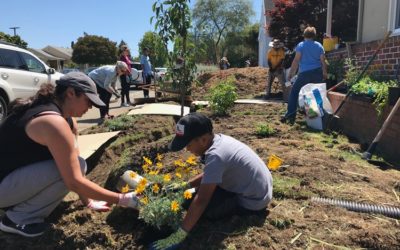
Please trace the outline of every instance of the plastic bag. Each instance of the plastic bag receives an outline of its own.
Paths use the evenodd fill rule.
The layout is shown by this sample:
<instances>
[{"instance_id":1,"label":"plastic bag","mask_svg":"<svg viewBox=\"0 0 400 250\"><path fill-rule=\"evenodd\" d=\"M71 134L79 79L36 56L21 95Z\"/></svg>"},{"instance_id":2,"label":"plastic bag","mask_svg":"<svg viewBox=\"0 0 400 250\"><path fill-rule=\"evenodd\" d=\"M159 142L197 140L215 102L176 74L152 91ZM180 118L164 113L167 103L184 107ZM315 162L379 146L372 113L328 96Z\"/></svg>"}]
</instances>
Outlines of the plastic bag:
<instances>
[{"instance_id":1,"label":"plastic bag","mask_svg":"<svg viewBox=\"0 0 400 250\"><path fill-rule=\"evenodd\" d=\"M299 100L298 100L300 108L304 109L306 116L306 121L309 126L315 129L322 130L322 117L327 113L332 114L332 108L330 103L327 97L326 84L324 83L319 83L317 84L308 84L301 88L299 95Z\"/></svg>"}]
</instances>

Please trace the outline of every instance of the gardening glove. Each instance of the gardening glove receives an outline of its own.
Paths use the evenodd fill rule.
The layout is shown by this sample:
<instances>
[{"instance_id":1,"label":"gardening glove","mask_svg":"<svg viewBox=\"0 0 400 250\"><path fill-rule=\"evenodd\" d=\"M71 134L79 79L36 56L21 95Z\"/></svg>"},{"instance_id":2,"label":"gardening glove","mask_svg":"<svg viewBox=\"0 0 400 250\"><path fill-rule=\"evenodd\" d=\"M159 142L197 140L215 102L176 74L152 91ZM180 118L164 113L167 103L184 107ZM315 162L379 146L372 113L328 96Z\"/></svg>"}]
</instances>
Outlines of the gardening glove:
<instances>
[{"instance_id":1,"label":"gardening glove","mask_svg":"<svg viewBox=\"0 0 400 250\"><path fill-rule=\"evenodd\" d=\"M188 233L180 227L176 232L172 234L168 237L164 239L153 242L149 247L150 250L169 250L178 249L180 245L186 237Z\"/></svg>"},{"instance_id":2,"label":"gardening glove","mask_svg":"<svg viewBox=\"0 0 400 250\"><path fill-rule=\"evenodd\" d=\"M164 189L165 191L169 192L173 192L177 191L181 189L184 189L189 188L189 184L190 183L182 181L184 182L176 182L165 186Z\"/></svg>"},{"instance_id":3,"label":"gardening glove","mask_svg":"<svg viewBox=\"0 0 400 250\"><path fill-rule=\"evenodd\" d=\"M135 192L129 192L131 193L119 194L119 198L118 205L121 206L126 207L133 208L138 210L139 208L140 203L138 197L137 197Z\"/></svg>"},{"instance_id":4,"label":"gardening glove","mask_svg":"<svg viewBox=\"0 0 400 250\"><path fill-rule=\"evenodd\" d=\"M88 208L92 210L102 212L106 212L110 210L110 208L107 203L108 202L102 201L90 200L88 204L87 203L87 208Z\"/></svg>"},{"instance_id":5,"label":"gardening glove","mask_svg":"<svg viewBox=\"0 0 400 250\"><path fill-rule=\"evenodd\" d=\"M131 170L128 170L124 172L124 173L120 178L120 179L117 184L117 191L118 189L121 193L122 192L122 188L126 186L127 183L131 190L132 189L136 188L137 186L143 178L142 176Z\"/></svg>"}]
</instances>

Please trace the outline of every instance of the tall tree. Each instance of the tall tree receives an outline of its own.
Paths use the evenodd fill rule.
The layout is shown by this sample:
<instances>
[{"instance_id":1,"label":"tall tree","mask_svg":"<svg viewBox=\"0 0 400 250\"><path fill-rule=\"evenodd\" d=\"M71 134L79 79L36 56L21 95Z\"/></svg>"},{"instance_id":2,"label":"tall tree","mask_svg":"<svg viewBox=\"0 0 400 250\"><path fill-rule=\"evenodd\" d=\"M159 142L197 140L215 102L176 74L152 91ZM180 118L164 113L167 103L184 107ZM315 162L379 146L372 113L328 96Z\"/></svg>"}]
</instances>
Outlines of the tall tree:
<instances>
[{"instance_id":1,"label":"tall tree","mask_svg":"<svg viewBox=\"0 0 400 250\"><path fill-rule=\"evenodd\" d=\"M229 56L229 61L232 67L241 67L245 66L245 61L249 59L253 64L256 60L258 53L258 42L259 24L254 24L252 25L246 26L244 30L240 32L231 32L227 34L226 39L224 39L224 43L223 47Z\"/></svg>"},{"instance_id":2,"label":"tall tree","mask_svg":"<svg viewBox=\"0 0 400 250\"><path fill-rule=\"evenodd\" d=\"M117 59L117 51L116 42L111 41L107 38L101 36L91 35L86 34L82 37L78 38L77 42L74 44L72 57L72 61L78 64L88 64L93 65L114 64Z\"/></svg>"},{"instance_id":3,"label":"tall tree","mask_svg":"<svg viewBox=\"0 0 400 250\"><path fill-rule=\"evenodd\" d=\"M7 42L12 43L21 47L26 48L27 48L28 44L28 43L21 39L22 38L18 35L13 36L6 34L2 32L0 32L0 40L3 40Z\"/></svg>"},{"instance_id":4,"label":"tall tree","mask_svg":"<svg viewBox=\"0 0 400 250\"><path fill-rule=\"evenodd\" d=\"M193 9L193 19L196 28L200 34L207 34L212 37L214 45L214 56L215 54L214 63L222 56L219 46L222 39L230 32L237 32L243 30L244 27L249 24L250 17L254 14L250 0L198 0Z\"/></svg>"},{"instance_id":5,"label":"tall tree","mask_svg":"<svg viewBox=\"0 0 400 250\"><path fill-rule=\"evenodd\" d=\"M146 47L150 49L150 56L152 60L152 64L156 67L161 67L166 65L168 58L168 52L162 41L161 37L156 33L154 32L146 32L143 37L140 41L138 45L139 49L139 51L141 51Z\"/></svg>"}]
</instances>

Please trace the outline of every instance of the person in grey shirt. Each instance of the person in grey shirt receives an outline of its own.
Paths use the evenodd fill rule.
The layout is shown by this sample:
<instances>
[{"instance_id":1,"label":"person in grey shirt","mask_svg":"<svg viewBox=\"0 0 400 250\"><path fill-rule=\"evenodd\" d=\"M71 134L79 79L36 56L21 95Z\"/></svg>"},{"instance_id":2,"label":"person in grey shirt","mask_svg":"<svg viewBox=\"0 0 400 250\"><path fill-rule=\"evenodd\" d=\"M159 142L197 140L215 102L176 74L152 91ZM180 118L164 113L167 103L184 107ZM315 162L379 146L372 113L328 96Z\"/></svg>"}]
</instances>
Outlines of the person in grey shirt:
<instances>
[{"instance_id":1,"label":"person in grey shirt","mask_svg":"<svg viewBox=\"0 0 400 250\"><path fill-rule=\"evenodd\" d=\"M197 156L201 156L205 164L203 173L195 177L188 182L186 186L196 188L197 192L190 205L187 213L180 228L174 233L167 238L154 242L151 249L164 249L176 247L185 239L188 233L195 225L202 215L210 219L216 219L226 217L235 214L245 214L264 211L269 203L272 199L272 177L267 167L260 157L249 147L243 143L229 136L222 134L214 134L211 120L205 116L198 113L192 113L179 120L176 126L176 134L174 139L169 145L169 149L173 151L178 151L184 148Z\"/></svg>"},{"instance_id":2,"label":"person in grey shirt","mask_svg":"<svg viewBox=\"0 0 400 250\"><path fill-rule=\"evenodd\" d=\"M96 84L100 99L105 103L105 106L100 108L100 119L103 120L106 118L113 118L109 113L109 105L112 94L117 95L115 96L120 97L116 89L116 83L119 77L127 72L128 68L127 64L121 61L117 61L116 66L108 65L100 67L90 72L88 75Z\"/></svg>"}]
</instances>

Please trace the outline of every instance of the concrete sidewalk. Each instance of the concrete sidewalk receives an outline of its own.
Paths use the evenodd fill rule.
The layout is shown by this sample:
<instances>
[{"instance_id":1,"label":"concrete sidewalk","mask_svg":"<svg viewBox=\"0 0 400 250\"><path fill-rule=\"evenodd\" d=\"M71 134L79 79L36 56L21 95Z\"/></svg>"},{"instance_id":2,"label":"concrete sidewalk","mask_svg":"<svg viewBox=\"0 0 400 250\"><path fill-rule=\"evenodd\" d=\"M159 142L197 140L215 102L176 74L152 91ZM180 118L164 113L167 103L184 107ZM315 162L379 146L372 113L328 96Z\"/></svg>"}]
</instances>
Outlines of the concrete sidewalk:
<instances>
[{"instance_id":1,"label":"concrete sidewalk","mask_svg":"<svg viewBox=\"0 0 400 250\"><path fill-rule=\"evenodd\" d=\"M98 108L94 107L91 108L93 109L88 110L88 112L81 117L77 118L78 126L78 131L81 131L98 124L100 120L100 113ZM111 100L110 107L110 112L109 110L110 115L118 116L119 115L126 113L134 107L122 107L120 106L121 102L121 98L115 101L115 97L113 96ZM130 93L130 98L132 103L135 98L143 98L143 91L139 90L131 90ZM154 92L150 91L150 97L154 97Z\"/></svg>"}]
</instances>

